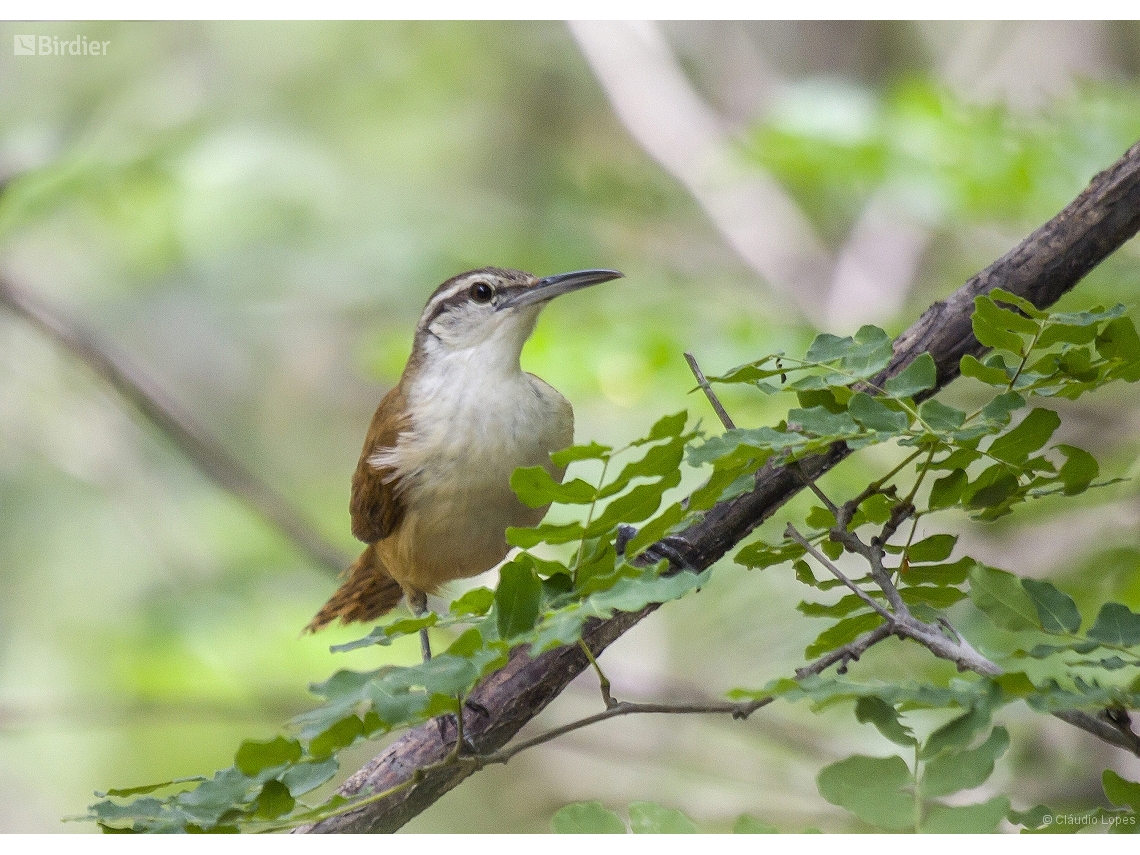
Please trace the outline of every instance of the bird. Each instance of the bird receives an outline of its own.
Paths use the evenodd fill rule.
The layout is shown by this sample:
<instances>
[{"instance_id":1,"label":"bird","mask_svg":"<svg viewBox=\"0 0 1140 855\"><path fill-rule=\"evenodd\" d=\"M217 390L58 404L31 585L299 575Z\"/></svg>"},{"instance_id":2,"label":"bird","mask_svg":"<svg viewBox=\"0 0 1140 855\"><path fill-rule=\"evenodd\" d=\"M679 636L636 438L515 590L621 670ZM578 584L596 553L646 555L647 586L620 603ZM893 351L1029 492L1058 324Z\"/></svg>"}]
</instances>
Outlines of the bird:
<instances>
[{"instance_id":1,"label":"bird","mask_svg":"<svg viewBox=\"0 0 1140 855\"><path fill-rule=\"evenodd\" d=\"M352 479L350 505L352 533L367 547L345 572L344 581L305 629L312 633L339 619L343 624L371 621L394 609L404 596L416 616L427 612L427 597L448 582L481 574L499 564L507 556L506 528L537 525L549 507L529 508L511 491L510 478L516 468L540 465L558 482L565 472L549 456L573 443L574 419L571 404L547 382L521 369L520 356L543 308L558 296L624 276L614 269L585 269L540 278L519 270L485 267L449 278L432 293L417 324L411 354L398 382L381 401L373 417ZM431 657L426 630L420 631L424 660Z\"/></svg>"}]
</instances>

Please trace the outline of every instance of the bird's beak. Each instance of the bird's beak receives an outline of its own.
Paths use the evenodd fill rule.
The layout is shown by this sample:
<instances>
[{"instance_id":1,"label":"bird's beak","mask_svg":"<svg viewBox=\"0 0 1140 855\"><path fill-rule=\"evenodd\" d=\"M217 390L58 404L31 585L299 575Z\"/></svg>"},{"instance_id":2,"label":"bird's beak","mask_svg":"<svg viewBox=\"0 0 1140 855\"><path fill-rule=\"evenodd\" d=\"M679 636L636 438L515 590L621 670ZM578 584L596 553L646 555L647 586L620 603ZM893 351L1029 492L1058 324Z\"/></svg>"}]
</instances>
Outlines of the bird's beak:
<instances>
[{"instance_id":1,"label":"bird's beak","mask_svg":"<svg viewBox=\"0 0 1140 855\"><path fill-rule=\"evenodd\" d=\"M526 288L508 296L497 305L496 309L517 308L548 301L559 296L582 288L624 277L620 271L606 269L587 269L545 277Z\"/></svg>"}]
</instances>

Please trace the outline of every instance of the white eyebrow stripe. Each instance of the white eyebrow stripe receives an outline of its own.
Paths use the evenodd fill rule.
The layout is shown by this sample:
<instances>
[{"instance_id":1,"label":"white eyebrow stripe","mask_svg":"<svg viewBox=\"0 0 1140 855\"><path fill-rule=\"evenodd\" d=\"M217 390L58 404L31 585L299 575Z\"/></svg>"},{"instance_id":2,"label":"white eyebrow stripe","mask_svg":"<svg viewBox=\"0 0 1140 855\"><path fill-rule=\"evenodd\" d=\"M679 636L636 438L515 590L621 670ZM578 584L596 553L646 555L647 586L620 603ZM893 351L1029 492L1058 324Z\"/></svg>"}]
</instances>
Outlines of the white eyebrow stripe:
<instances>
[{"instance_id":1,"label":"white eyebrow stripe","mask_svg":"<svg viewBox=\"0 0 1140 855\"><path fill-rule=\"evenodd\" d=\"M469 282L467 278L455 283L452 287L445 291L438 293L431 301L430 305L434 305L447 300L467 290L469 286Z\"/></svg>"}]
</instances>

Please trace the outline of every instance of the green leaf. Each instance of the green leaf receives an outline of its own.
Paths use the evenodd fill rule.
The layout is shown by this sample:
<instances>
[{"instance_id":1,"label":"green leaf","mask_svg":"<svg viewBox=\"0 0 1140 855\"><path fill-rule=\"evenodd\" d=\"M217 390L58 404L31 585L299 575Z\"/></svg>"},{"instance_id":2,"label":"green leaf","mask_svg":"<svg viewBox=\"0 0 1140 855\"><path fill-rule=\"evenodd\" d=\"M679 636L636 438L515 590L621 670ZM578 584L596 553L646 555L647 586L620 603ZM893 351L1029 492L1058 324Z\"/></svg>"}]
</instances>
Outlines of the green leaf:
<instances>
[{"instance_id":1,"label":"green leaf","mask_svg":"<svg viewBox=\"0 0 1140 855\"><path fill-rule=\"evenodd\" d=\"M960 370L962 375L975 378L986 384L1001 387L1008 385L1010 377L1003 369L984 364L971 354L965 354L960 361Z\"/></svg>"},{"instance_id":2,"label":"green leaf","mask_svg":"<svg viewBox=\"0 0 1140 855\"><path fill-rule=\"evenodd\" d=\"M1133 782L1123 778L1111 769L1106 769L1102 775L1102 783L1105 795L1115 806L1128 806L1135 812L1140 813L1140 783Z\"/></svg>"},{"instance_id":3,"label":"green leaf","mask_svg":"<svg viewBox=\"0 0 1140 855\"><path fill-rule=\"evenodd\" d=\"M193 790L176 795L171 802L188 815L190 821L205 827L213 826L225 815L246 802L250 794L251 787L257 783L246 776L236 768L230 767L216 773L214 777Z\"/></svg>"},{"instance_id":4,"label":"green leaf","mask_svg":"<svg viewBox=\"0 0 1140 855\"><path fill-rule=\"evenodd\" d=\"M824 363L836 361L840 359L848 353L854 345L854 340L850 337L841 338L828 333L822 333L814 339L805 356L805 360L809 362Z\"/></svg>"},{"instance_id":5,"label":"green leaf","mask_svg":"<svg viewBox=\"0 0 1140 855\"><path fill-rule=\"evenodd\" d=\"M929 806L920 830L925 833L952 833L975 834L992 833L997 830L999 824L1009 811L1010 804L1008 797L998 796L980 804L961 806L949 806L936 803Z\"/></svg>"},{"instance_id":6,"label":"green leaf","mask_svg":"<svg viewBox=\"0 0 1140 855\"><path fill-rule=\"evenodd\" d=\"M920 759L930 760L946 750L959 749L971 743L978 734L989 727L992 719L992 709L989 703L978 703L965 713L935 730L927 739L920 752Z\"/></svg>"},{"instance_id":7,"label":"green leaf","mask_svg":"<svg viewBox=\"0 0 1140 855\"><path fill-rule=\"evenodd\" d=\"M1020 581L1023 587L1036 607L1042 628L1049 633L1077 633L1081 623L1081 616L1072 598L1060 591L1048 582L1025 578Z\"/></svg>"},{"instance_id":8,"label":"green leaf","mask_svg":"<svg viewBox=\"0 0 1140 855\"><path fill-rule=\"evenodd\" d=\"M982 409L981 416L987 422L1000 425L1009 424L1012 412L1024 407L1026 403L1024 397L1018 393L1010 391L996 397Z\"/></svg>"},{"instance_id":9,"label":"green leaf","mask_svg":"<svg viewBox=\"0 0 1140 855\"><path fill-rule=\"evenodd\" d=\"M737 834L773 834L778 833L778 829L773 826L755 818L747 814L742 814L735 822L732 829L732 833Z\"/></svg>"},{"instance_id":10,"label":"green leaf","mask_svg":"<svg viewBox=\"0 0 1140 855\"><path fill-rule=\"evenodd\" d=\"M964 424L967 414L958 409L946 405L935 399L929 399L919 407L919 416L929 429L935 431L955 431Z\"/></svg>"},{"instance_id":11,"label":"green leaf","mask_svg":"<svg viewBox=\"0 0 1140 855\"><path fill-rule=\"evenodd\" d=\"M906 746L915 745L915 739L910 729L901 724L896 708L875 695L867 695L859 698L856 702L855 709L856 719L861 723L871 722L884 737L897 744Z\"/></svg>"},{"instance_id":12,"label":"green leaf","mask_svg":"<svg viewBox=\"0 0 1140 855\"><path fill-rule=\"evenodd\" d=\"M590 524L585 533L585 537L595 537L605 534L621 523L635 523L649 518L659 509L664 492L680 484L681 478L680 469L675 469L656 481L638 485L609 502L601 515Z\"/></svg>"},{"instance_id":13,"label":"green leaf","mask_svg":"<svg viewBox=\"0 0 1140 855\"><path fill-rule=\"evenodd\" d=\"M450 612L456 615L483 615L489 610L494 601L494 591L485 587L477 587L468 591L451 603Z\"/></svg>"},{"instance_id":14,"label":"green leaf","mask_svg":"<svg viewBox=\"0 0 1140 855\"><path fill-rule=\"evenodd\" d=\"M608 810L597 800L566 805L555 813L551 821L553 833L562 834L626 834L628 829L616 813Z\"/></svg>"},{"instance_id":15,"label":"green leaf","mask_svg":"<svg viewBox=\"0 0 1140 855\"><path fill-rule=\"evenodd\" d=\"M1140 615L1134 613L1123 604L1110 601L1102 606L1094 624L1086 633L1089 638L1107 644L1118 646L1131 646L1140 644Z\"/></svg>"},{"instance_id":16,"label":"green leaf","mask_svg":"<svg viewBox=\"0 0 1140 855\"><path fill-rule=\"evenodd\" d=\"M528 549L544 542L551 544L567 543L580 540L585 536L585 529L579 521L559 525L555 524L543 524L533 528L508 527L506 531L506 541L512 546Z\"/></svg>"},{"instance_id":17,"label":"green leaf","mask_svg":"<svg viewBox=\"0 0 1140 855\"><path fill-rule=\"evenodd\" d=\"M884 331L876 327L868 325L861 328L854 337L841 338L826 333L816 336L804 359L809 362L824 363L840 361L844 368L862 377L870 376L885 367L892 354L890 339Z\"/></svg>"},{"instance_id":18,"label":"green leaf","mask_svg":"<svg viewBox=\"0 0 1140 855\"><path fill-rule=\"evenodd\" d=\"M1131 319L1126 317L1122 317L1109 322L1095 340L1097 351L1107 359L1118 360L1130 364L1140 361L1140 338Z\"/></svg>"},{"instance_id":19,"label":"green leaf","mask_svg":"<svg viewBox=\"0 0 1140 855\"><path fill-rule=\"evenodd\" d=\"M807 562L803 560L798 560L793 563L793 567L796 579L802 583L814 587L818 586L819 581L815 576Z\"/></svg>"},{"instance_id":20,"label":"green leaf","mask_svg":"<svg viewBox=\"0 0 1140 855\"><path fill-rule=\"evenodd\" d=\"M365 699L370 701L373 711L385 725L393 726L412 721L428 707L429 698L421 692L410 692L406 678L392 674L370 683L362 693Z\"/></svg>"},{"instance_id":21,"label":"green leaf","mask_svg":"<svg viewBox=\"0 0 1140 855\"><path fill-rule=\"evenodd\" d=\"M1022 355L1023 342L1021 336L1012 330L1016 327L1021 327L1023 332L1026 324L1032 324L1032 330L1026 334L1034 334L1037 330L1037 324L1011 311L999 308L992 299L983 294L975 298L975 310L972 320L973 331L980 343L988 347L1004 349L1018 355Z\"/></svg>"},{"instance_id":22,"label":"green leaf","mask_svg":"<svg viewBox=\"0 0 1140 855\"><path fill-rule=\"evenodd\" d=\"M942 562L949 558L958 539L956 535L938 534L926 538L910 545L906 552L909 560L912 564L921 563Z\"/></svg>"},{"instance_id":23,"label":"green leaf","mask_svg":"<svg viewBox=\"0 0 1140 855\"><path fill-rule=\"evenodd\" d=\"M762 541L758 541L742 548L735 556L735 561L743 566L755 569L760 569L781 564L802 557L805 553L804 547L793 541L786 541L778 545L773 546Z\"/></svg>"},{"instance_id":24,"label":"green leaf","mask_svg":"<svg viewBox=\"0 0 1140 855\"><path fill-rule=\"evenodd\" d=\"M806 517L805 521L810 528L818 530L829 530L837 525L834 514L829 510L819 506L813 506Z\"/></svg>"},{"instance_id":25,"label":"green leaf","mask_svg":"<svg viewBox=\"0 0 1140 855\"><path fill-rule=\"evenodd\" d=\"M635 834L686 833L697 833L697 826L679 810L667 808L651 802L633 802L629 807L631 829Z\"/></svg>"},{"instance_id":26,"label":"green leaf","mask_svg":"<svg viewBox=\"0 0 1140 855\"><path fill-rule=\"evenodd\" d=\"M855 594L848 594L835 603L828 605L805 601L800 602L796 607L802 614L812 617L841 617L866 608L865 602ZM800 575L800 563L807 567L806 562L796 562L797 579Z\"/></svg>"},{"instance_id":27,"label":"green leaf","mask_svg":"<svg viewBox=\"0 0 1140 855\"><path fill-rule=\"evenodd\" d=\"M1075 495L1084 491L1099 474L1099 467L1095 457L1086 451L1071 445L1060 444L1055 447L1066 457L1066 461L1061 467L1058 474L1064 485L1064 495Z\"/></svg>"},{"instance_id":28,"label":"green leaf","mask_svg":"<svg viewBox=\"0 0 1140 855\"><path fill-rule=\"evenodd\" d=\"M959 447L942 459L931 463L928 469L935 470L950 470L967 467L981 458L981 453L968 447Z\"/></svg>"},{"instance_id":29,"label":"green leaf","mask_svg":"<svg viewBox=\"0 0 1140 855\"><path fill-rule=\"evenodd\" d=\"M95 792L96 796L102 798L109 796L124 797L147 794L163 788L186 783L196 783L208 780L203 776L189 776L159 783L128 788L116 788L110 789L105 792Z\"/></svg>"},{"instance_id":30,"label":"green leaf","mask_svg":"<svg viewBox=\"0 0 1140 855\"><path fill-rule=\"evenodd\" d=\"M968 507L973 510L988 509L1001 509L1018 495L1021 486L1019 480L1004 463L996 463L983 471L972 484L966 488L964 498Z\"/></svg>"},{"instance_id":31,"label":"green leaf","mask_svg":"<svg viewBox=\"0 0 1140 855\"><path fill-rule=\"evenodd\" d=\"M542 465L517 468L510 477L510 486L522 502L532 508L540 508L555 502L563 504L588 504L594 501L597 491L592 485L578 478L564 484L557 482Z\"/></svg>"},{"instance_id":32,"label":"green leaf","mask_svg":"<svg viewBox=\"0 0 1140 855\"><path fill-rule=\"evenodd\" d=\"M866 378L878 373L887 366L893 354L892 341L885 331L872 325L864 325L854 335L855 347L849 349L840 362L840 369L858 377Z\"/></svg>"},{"instance_id":33,"label":"green leaf","mask_svg":"<svg viewBox=\"0 0 1140 855\"><path fill-rule=\"evenodd\" d=\"M670 476L679 466L684 456L686 444L695 434L690 434L672 439L666 443L650 447L642 457L627 464L615 479L598 490L596 494L598 498L606 498L624 490L633 479L639 477Z\"/></svg>"},{"instance_id":34,"label":"green leaf","mask_svg":"<svg viewBox=\"0 0 1140 855\"><path fill-rule=\"evenodd\" d=\"M1045 805L1038 805L1026 811L1009 810L1007 817L1012 824L1023 826L1028 829L1036 829L1045 824L1047 816L1051 822L1056 812Z\"/></svg>"},{"instance_id":35,"label":"green leaf","mask_svg":"<svg viewBox=\"0 0 1140 855\"><path fill-rule=\"evenodd\" d=\"M592 442L587 446L574 446L551 454L551 459L554 464L561 468L568 466L571 462L594 459L607 460L613 449L608 446L602 445L596 442Z\"/></svg>"},{"instance_id":36,"label":"green leaf","mask_svg":"<svg viewBox=\"0 0 1140 855\"><path fill-rule=\"evenodd\" d=\"M970 584L969 597L978 609L987 614L997 626L1011 630L1040 629L1041 625L1036 606L1021 584L1021 580L1013 574L977 563L969 574Z\"/></svg>"},{"instance_id":37,"label":"green leaf","mask_svg":"<svg viewBox=\"0 0 1140 855\"><path fill-rule=\"evenodd\" d=\"M240 745L235 756L235 765L245 776L254 777L264 769L295 762L302 757L302 749L300 743L296 740L279 736L271 740L265 741L246 740Z\"/></svg>"},{"instance_id":38,"label":"green leaf","mask_svg":"<svg viewBox=\"0 0 1140 855\"><path fill-rule=\"evenodd\" d=\"M913 796L901 789L912 781L911 772L904 760L897 756L880 758L856 755L823 768L817 777L817 786L822 797L831 803L843 807L867 823L889 830L899 830L913 826Z\"/></svg>"},{"instance_id":39,"label":"green leaf","mask_svg":"<svg viewBox=\"0 0 1140 855\"><path fill-rule=\"evenodd\" d=\"M907 413L890 409L880 401L863 392L856 392L848 403L848 411L855 420L866 429L881 432L895 434L905 431L909 426L910 419Z\"/></svg>"},{"instance_id":40,"label":"green leaf","mask_svg":"<svg viewBox=\"0 0 1140 855\"><path fill-rule=\"evenodd\" d=\"M894 507L892 500L884 494L877 493L862 501L852 522L853 529L864 521L881 525L889 520Z\"/></svg>"},{"instance_id":41,"label":"green leaf","mask_svg":"<svg viewBox=\"0 0 1140 855\"><path fill-rule=\"evenodd\" d=\"M929 510L935 510L950 507L958 503L968 482L968 477L964 469L959 468L953 470L947 475L936 480L932 486L928 502Z\"/></svg>"},{"instance_id":42,"label":"green leaf","mask_svg":"<svg viewBox=\"0 0 1140 855\"><path fill-rule=\"evenodd\" d=\"M825 437L840 437L856 435L861 431L853 418L847 413L833 413L821 406L804 409L793 409L789 411L787 419L789 431L794 431L812 436Z\"/></svg>"},{"instance_id":43,"label":"green leaf","mask_svg":"<svg viewBox=\"0 0 1140 855\"><path fill-rule=\"evenodd\" d=\"M586 602L594 610L607 615L613 611L634 612L651 603L659 603L672 601L701 586L708 578L708 571L698 574L687 570L667 576L659 575L654 568L646 568L641 575L634 577L622 576L611 588L592 594Z\"/></svg>"},{"instance_id":44,"label":"green leaf","mask_svg":"<svg viewBox=\"0 0 1140 855\"><path fill-rule=\"evenodd\" d=\"M688 462L694 466L709 464L743 451L749 456L760 456L775 451L781 451L803 444L803 438L797 434L764 426L756 429L734 429L710 438L700 445L690 449L688 453Z\"/></svg>"},{"instance_id":45,"label":"green leaf","mask_svg":"<svg viewBox=\"0 0 1140 855\"><path fill-rule=\"evenodd\" d=\"M357 715L353 714L347 716L333 724L310 741L307 752L314 758L326 758L342 748L352 745L354 741L364 733L363 724Z\"/></svg>"},{"instance_id":46,"label":"green leaf","mask_svg":"<svg viewBox=\"0 0 1140 855\"><path fill-rule=\"evenodd\" d=\"M293 797L297 797L311 791L330 780L339 770L339 763L336 758L331 757L323 761L299 763L288 768L279 780L286 786Z\"/></svg>"},{"instance_id":47,"label":"green leaf","mask_svg":"<svg viewBox=\"0 0 1140 855\"><path fill-rule=\"evenodd\" d=\"M473 626L460 635L445 651L450 654L462 658L472 658L476 653L484 648L484 640L478 626Z\"/></svg>"},{"instance_id":48,"label":"green leaf","mask_svg":"<svg viewBox=\"0 0 1140 855\"><path fill-rule=\"evenodd\" d=\"M991 457L1013 464L1023 464L1032 452L1042 448L1060 424L1060 418L1055 411L1035 407L1017 427L1005 434L996 438L987 451Z\"/></svg>"},{"instance_id":49,"label":"green leaf","mask_svg":"<svg viewBox=\"0 0 1140 855\"><path fill-rule=\"evenodd\" d=\"M636 444L680 436L683 432L688 419L687 411L682 411L675 414L662 417L654 424L645 440L640 441Z\"/></svg>"},{"instance_id":50,"label":"green leaf","mask_svg":"<svg viewBox=\"0 0 1140 855\"><path fill-rule=\"evenodd\" d=\"M1014 698L1024 698L1037 693L1037 688L1024 671L1010 671L993 678L993 683L1000 687L1005 697Z\"/></svg>"},{"instance_id":51,"label":"green leaf","mask_svg":"<svg viewBox=\"0 0 1140 855\"><path fill-rule=\"evenodd\" d=\"M295 801L287 786L280 781L272 779L264 784L256 801L255 817L262 819L274 819L293 810Z\"/></svg>"},{"instance_id":52,"label":"green leaf","mask_svg":"<svg viewBox=\"0 0 1140 855\"><path fill-rule=\"evenodd\" d=\"M495 592L496 620L500 638L507 640L522 634L533 628L538 617L541 603L541 582L531 567L516 560L501 567L499 584Z\"/></svg>"},{"instance_id":53,"label":"green leaf","mask_svg":"<svg viewBox=\"0 0 1140 855\"><path fill-rule=\"evenodd\" d=\"M910 398L920 392L935 388L937 377L937 369L933 359L929 353L923 353L912 361L901 373L887 380L884 385L885 391L892 396L900 398Z\"/></svg>"},{"instance_id":54,"label":"green leaf","mask_svg":"<svg viewBox=\"0 0 1140 855\"><path fill-rule=\"evenodd\" d=\"M995 762L1008 748L1010 740L1005 728L997 726L983 744L972 750L944 753L929 761L925 766L920 785L922 796L927 797L941 796L976 787L988 780L993 771Z\"/></svg>"},{"instance_id":55,"label":"green leaf","mask_svg":"<svg viewBox=\"0 0 1140 855\"><path fill-rule=\"evenodd\" d=\"M989 298L997 302L1013 306L1020 310L1031 319L1043 320L1050 317L1048 313L1037 308L1027 299L1002 288L995 288L988 293ZM1038 325L1034 324L1033 328L1028 330L1031 335L1035 331Z\"/></svg>"},{"instance_id":56,"label":"green leaf","mask_svg":"<svg viewBox=\"0 0 1140 855\"><path fill-rule=\"evenodd\" d=\"M876 628L883 623L883 619L877 612L869 612L841 620L832 627L822 632L813 643L806 648L805 653L806 658L812 659L841 646Z\"/></svg>"},{"instance_id":57,"label":"green leaf","mask_svg":"<svg viewBox=\"0 0 1140 855\"><path fill-rule=\"evenodd\" d=\"M943 586L958 585L965 581L976 562L972 558L966 557L950 564L924 565L912 565L903 573L903 578L908 585L915 585L928 584Z\"/></svg>"},{"instance_id":58,"label":"green leaf","mask_svg":"<svg viewBox=\"0 0 1140 855\"><path fill-rule=\"evenodd\" d=\"M429 693L453 697L467 690L479 675L479 668L473 660L447 653L437 655L413 669L406 669L407 672L417 674L413 681L422 684Z\"/></svg>"}]
</instances>

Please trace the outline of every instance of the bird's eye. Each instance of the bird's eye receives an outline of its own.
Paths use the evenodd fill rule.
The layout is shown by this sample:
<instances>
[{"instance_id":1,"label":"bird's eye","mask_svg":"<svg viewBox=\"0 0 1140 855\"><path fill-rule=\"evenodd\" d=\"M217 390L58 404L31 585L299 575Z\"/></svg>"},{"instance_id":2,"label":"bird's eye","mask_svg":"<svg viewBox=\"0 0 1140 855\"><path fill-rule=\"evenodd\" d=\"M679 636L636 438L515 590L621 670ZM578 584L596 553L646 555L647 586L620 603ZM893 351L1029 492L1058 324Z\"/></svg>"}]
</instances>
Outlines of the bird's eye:
<instances>
[{"instance_id":1,"label":"bird's eye","mask_svg":"<svg viewBox=\"0 0 1140 855\"><path fill-rule=\"evenodd\" d=\"M469 292L472 299L478 303L487 303L492 299L494 292L492 287L485 282L480 281L473 284Z\"/></svg>"}]
</instances>

